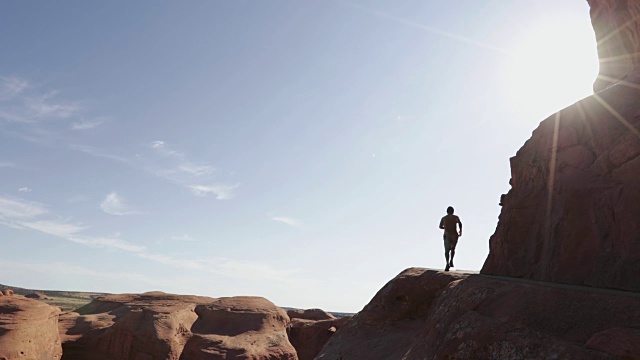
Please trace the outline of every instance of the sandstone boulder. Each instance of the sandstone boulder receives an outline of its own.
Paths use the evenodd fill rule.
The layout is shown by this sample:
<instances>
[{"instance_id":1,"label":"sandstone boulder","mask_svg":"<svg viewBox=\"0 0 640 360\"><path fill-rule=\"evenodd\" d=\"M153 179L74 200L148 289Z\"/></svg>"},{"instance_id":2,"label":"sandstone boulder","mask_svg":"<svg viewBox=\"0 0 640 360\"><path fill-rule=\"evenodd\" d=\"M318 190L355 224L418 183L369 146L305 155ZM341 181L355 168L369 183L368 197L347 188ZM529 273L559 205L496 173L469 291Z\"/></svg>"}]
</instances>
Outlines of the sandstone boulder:
<instances>
[{"instance_id":1,"label":"sandstone boulder","mask_svg":"<svg viewBox=\"0 0 640 360\"><path fill-rule=\"evenodd\" d=\"M559 359L615 359L619 352L616 341L610 334L624 334L625 354L638 359L640 355L634 346L637 334L631 330L640 322L640 297L636 294L563 285L550 284L480 275L467 275L423 269L408 269L387 284L366 307L332 336L316 358L325 360L378 359Z\"/></svg>"},{"instance_id":2,"label":"sandstone boulder","mask_svg":"<svg viewBox=\"0 0 640 360\"><path fill-rule=\"evenodd\" d=\"M319 320L310 320L298 318L292 318L289 330L289 340L296 350L299 360L313 360L324 346L332 335L352 318L348 316L336 319L334 318Z\"/></svg>"},{"instance_id":3,"label":"sandstone boulder","mask_svg":"<svg viewBox=\"0 0 640 360\"><path fill-rule=\"evenodd\" d=\"M329 313L323 310L319 309L288 309L287 313L290 319L319 320L335 319L336 317Z\"/></svg>"},{"instance_id":4,"label":"sandstone boulder","mask_svg":"<svg viewBox=\"0 0 640 360\"><path fill-rule=\"evenodd\" d=\"M5 296L12 296L14 295L14 291L10 289L5 289L7 290L3 290L2 293Z\"/></svg>"},{"instance_id":5,"label":"sandstone boulder","mask_svg":"<svg viewBox=\"0 0 640 360\"><path fill-rule=\"evenodd\" d=\"M43 359L52 360L60 359L62 355L61 341L58 332L58 309L38 301L16 296L2 296L0 300L0 359L13 360L39 360Z\"/></svg>"},{"instance_id":6,"label":"sandstone boulder","mask_svg":"<svg viewBox=\"0 0 640 360\"><path fill-rule=\"evenodd\" d=\"M235 297L220 299L212 303L198 305L195 310L198 317L192 328L193 335L186 344L180 360L200 359L271 359L275 360L296 359L296 352L287 337L286 330L289 320L284 310L274 305L266 299L254 297Z\"/></svg>"},{"instance_id":7,"label":"sandstone boulder","mask_svg":"<svg viewBox=\"0 0 640 360\"><path fill-rule=\"evenodd\" d=\"M30 293L25 295L26 298L36 299L41 300L45 300L50 299L49 297L42 293L38 292L33 292L35 293Z\"/></svg>"},{"instance_id":8,"label":"sandstone boulder","mask_svg":"<svg viewBox=\"0 0 640 360\"><path fill-rule=\"evenodd\" d=\"M255 297L213 298L193 296L183 296L155 292L137 295L131 294L101 296L76 312L64 314L61 318L60 329L64 343L64 360L84 359L107 360L138 360L177 359L189 360L212 359L295 359L295 350L287 339L286 330L289 320L285 312L265 299Z\"/></svg>"},{"instance_id":9,"label":"sandstone boulder","mask_svg":"<svg viewBox=\"0 0 640 360\"><path fill-rule=\"evenodd\" d=\"M450 282L465 277L454 272L438 272L415 268L406 270L384 286L365 307L329 339L317 358L325 360L334 360L342 358L346 360L357 359L403 359L404 354L412 347L417 337L424 329L424 322L433 303Z\"/></svg>"}]
</instances>

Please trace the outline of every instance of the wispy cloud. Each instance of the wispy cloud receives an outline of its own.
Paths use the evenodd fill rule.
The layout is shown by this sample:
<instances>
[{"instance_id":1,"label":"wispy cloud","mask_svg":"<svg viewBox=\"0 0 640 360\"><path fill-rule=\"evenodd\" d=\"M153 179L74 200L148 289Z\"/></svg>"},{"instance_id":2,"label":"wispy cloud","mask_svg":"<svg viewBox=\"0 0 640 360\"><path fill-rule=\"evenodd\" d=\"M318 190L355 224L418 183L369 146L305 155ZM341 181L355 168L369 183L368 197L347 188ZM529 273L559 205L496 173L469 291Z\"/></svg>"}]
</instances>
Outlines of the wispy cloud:
<instances>
[{"instance_id":1,"label":"wispy cloud","mask_svg":"<svg viewBox=\"0 0 640 360\"><path fill-rule=\"evenodd\" d=\"M27 193L32 191L32 189L28 187L22 187L17 190L20 192Z\"/></svg>"},{"instance_id":2,"label":"wispy cloud","mask_svg":"<svg viewBox=\"0 0 640 360\"><path fill-rule=\"evenodd\" d=\"M6 122L9 123L24 123L28 122L26 118L20 115L7 111L0 109L0 121Z\"/></svg>"},{"instance_id":3,"label":"wispy cloud","mask_svg":"<svg viewBox=\"0 0 640 360\"><path fill-rule=\"evenodd\" d=\"M299 222L296 220L292 218L288 217L271 217L271 220L283 223L292 227L297 227L299 226Z\"/></svg>"},{"instance_id":4,"label":"wispy cloud","mask_svg":"<svg viewBox=\"0 0 640 360\"><path fill-rule=\"evenodd\" d=\"M79 104L57 99L60 91L54 90L45 94L31 97L26 97L23 101L26 106L27 114L30 120L37 119L42 119L55 118L64 119L69 118L77 114L82 109Z\"/></svg>"},{"instance_id":5,"label":"wispy cloud","mask_svg":"<svg viewBox=\"0 0 640 360\"><path fill-rule=\"evenodd\" d=\"M118 161L143 170L155 176L180 186L188 188L194 195L203 197L211 195L220 200L226 200L234 197L234 191L240 184L231 184L217 180L216 169L212 164L202 161L194 161L188 158L185 153L172 147L163 140L156 140L144 145L145 150L133 156L122 156L106 150L87 145L70 145L69 149L82 152L91 156Z\"/></svg>"},{"instance_id":6,"label":"wispy cloud","mask_svg":"<svg viewBox=\"0 0 640 360\"><path fill-rule=\"evenodd\" d=\"M48 211L43 204L27 201L22 199L3 197L0 196L0 224L18 229L28 229L37 231L73 242L92 247L126 251L129 252L141 252L145 250L144 246L137 245L120 239L116 237L102 237L90 236L83 234L89 227L75 224L72 224L67 221L62 221L50 215L46 218L41 218L45 215L48 215Z\"/></svg>"},{"instance_id":7,"label":"wispy cloud","mask_svg":"<svg viewBox=\"0 0 640 360\"><path fill-rule=\"evenodd\" d=\"M10 77L0 76L0 101L2 104L0 111L0 120L13 123L22 123L34 125L40 122L52 119L65 119L73 117L79 114L83 109L81 105L76 102L61 99L59 90L55 90L43 91L41 88L30 85L28 81L14 76Z\"/></svg>"},{"instance_id":8,"label":"wispy cloud","mask_svg":"<svg viewBox=\"0 0 640 360\"><path fill-rule=\"evenodd\" d=\"M46 208L41 204L20 199L3 197L0 197L0 219L4 218L9 220L13 220L31 218L43 214L47 212Z\"/></svg>"},{"instance_id":9,"label":"wispy cloud","mask_svg":"<svg viewBox=\"0 0 640 360\"><path fill-rule=\"evenodd\" d=\"M203 197L210 195L214 195L216 199L221 200L226 200L230 199L234 197L234 191L240 184L231 185L227 184L214 184L212 185L190 185L188 186L195 195Z\"/></svg>"},{"instance_id":10,"label":"wispy cloud","mask_svg":"<svg viewBox=\"0 0 640 360\"><path fill-rule=\"evenodd\" d=\"M73 236L68 238L68 240L85 245L96 247L115 249L131 252L135 253L144 251L146 249L144 246L136 245L126 241L117 238L99 237L77 237Z\"/></svg>"},{"instance_id":11,"label":"wispy cloud","mask_svg":"<svg viewBox=\"0 0 640 360\"><path fill-rule=\"evenodd\" d=\"M71 130L80 131L93 129L103 124L104 120L97 120L93 119L95 120L81 120L77 122L72 123L72 124L70 128Z\"/></svg>"},{"instance_id":12,"label":"wispy cloud","mask_svg":"<svg viewBox=\"0 0 640 360\"><path fill-rule=\"evenodd\" d=\"M45 220L35 221L32 222L26 221L19 223L24 227L39 231L47 234L52 235L59 237L67 238L73 236L87 228L80 226L59 221Z\"/></svg>"},{"instance_id":13,"label":"wispy cloud","mask_svg":"<svg viewBox=\"0 0 640 360\"><path fill-rule=\"evenodd\" d=\"M150 251L144 246L125 241L119 238L119 234L108 237L98 237L85 234L90 227L60 220L49 214L44 205L20 199L4 197L0 196L0 224L18 229L24 229L36 231L75 243L90 247L124 251L140 258L179 269L208 273L231 278L259 281L276 281L290 284L294 281L293 277L299 270L283 270L258 262L240 261L219 257L183 258L157 253ZM61 265L62 269L73 273L77 268L73 266ZM173 239L187 241L193 240L187 235ZM0 269L5 263L0 260ZM45 266L43 270L49 270Z\"/></svg>"},{"instance_id":14,"label":"wispy cloud","mask_svg":"<svg viewBox=\"0 0 640 360\"><path fill-rule=\"evenodd\" d=\"M140 214L139 212L131 210L129 205L125 202L123 198L114 191L106 195L105 199L104 199L100 205L100 207L104 212L108 214L120 216L127 215Z\"/></svg>"},{"instance_id":15,"label":"wispy cloud","mask_svg":"<svg viewBox=\"0 0 640 360\"><path fill-rule=\"evenodd\" d=\"M14 76L0 76L0 100L9 100L21 93L29 87L29 83L25 80Z\"/></svg>"},{"instance_id":16,"label":"wispy cloud","mask_svg":"<svg viewBox=\"0 0 640 360\"><path fill-rule=\"evenodd\" d=\"M157 170L157 174L166 177L174 181L178 175L186 175L194 177L201 177L211 175L215 171L215 167L205 162L195 162L188 159L186 155L182 152L172 148L163 140L157 140L150 143L149 147L155 151L155 153L171 161L167 164L165 164L165 168Z\"/></svg>"},{"instance_id":17,"label":"wispy cloud","mask_svg":"<svg viewBox=\"0 0 640 360\"><path fill-rule=\"evenodd\" d=\"M120 162L127 163L132 162L129 158L122 156L110 153L106 151L92 146L84 145L79 145L75 144L67 146L71 150L79 151L91 156L96 157L103 158Z\"/></svg>"},{"instance_id":18,"label":"wispy cloud","mask_svg":"<svg viewBox=\"0 0 640 360\"><path fill-rule=\"evenodd\" d=\"M72 136L72 129L87 129L98 125L97 120L85 121L79 120L83 116L87 116L88 110L79 100L70 99L58 90L40 84L34 85L25 79L14 76L0 76L0 123L5 125L4 132L12 136L39 145L58 146L71 142L68 138Z\"/></svg>"},{"instance_id":19,"label":"wispy cloud","mask_svg":"<svg viewBox=\"0 0 640 360\"><path fill-rule=\"evenodd\" d=\"M203 162L195 162L191 160L182 152L171 147L163 140L157 140L150 143L149 146L154 152L162 157L165 161L162 166L154 171L155 175L159 176L187 187L194 195L202 197L212 195L219 200L228 200L235 196L234 191L240 185L220 182L216 182L206 185L202 182L210 182L214 180L215 167L209 163Z\"/></svg>"},{"instance_id":20,"label":"wispy cloud","mask_svg":"<svg viewBox=\"0 0 640 360\"><path fill-rule=\"evenodd\" d=\"M165 143L166 142L159 140L155 140L157 141L152 141L149 146L155 149L159 149L164 147Z\"/></svg>"},{"instance_id":21,"label":"wispy cloud","mask_svg":"<svg viewBox=\"0 0 640 360\"><path fill-rule=\"evenodd\" d=\"M16 167L13 163L7 162L0 162L0 168L12 168Z\"/></svg>"},{"instance_id":22,"label":"wispy cloud","mask_svg":"<svg viewBox=\"0 0 640 360\"><path fill-rule=\"evenodd\" d=\"M509 54L509 51L494 45L456 34L429 26L407 19L396 16L390 13L379 11L372 8L351 2L347 1L339 0L337 2L376 16L397 22L398 23L424 31L459 42L468 44L505 54Z\"/></svg>"}]
</instances>

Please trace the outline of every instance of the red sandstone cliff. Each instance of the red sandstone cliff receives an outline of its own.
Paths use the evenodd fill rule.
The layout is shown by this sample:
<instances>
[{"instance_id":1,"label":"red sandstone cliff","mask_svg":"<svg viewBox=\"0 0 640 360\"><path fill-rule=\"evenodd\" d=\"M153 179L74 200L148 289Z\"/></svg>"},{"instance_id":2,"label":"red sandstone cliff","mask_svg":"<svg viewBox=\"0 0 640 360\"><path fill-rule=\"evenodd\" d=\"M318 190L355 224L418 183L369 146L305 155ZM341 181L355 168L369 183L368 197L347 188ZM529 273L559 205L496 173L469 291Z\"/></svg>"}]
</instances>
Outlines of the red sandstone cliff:
<instances>
[{"instance_id":1,"label":"red sandstone cliff","mask_svg":"<svg viewBox=\"0 0 640 360\"><path fill-rule=\"evenodd\" d=\"M482 269L483 274L501 275L572 284L640 291L640 221L640 77L640 73L630 52L640 45L635 28L637 24L635 17L640 13L640 0L626 1L592 0L592 20L600 41L599 50L601 56L627 54L614 62L604 61L601 71L615 77L625 77L622 81L563 110L543 121L530 138L511 160L512 177L510 181L512 188L501 201L503 206L496 231L490 240L490 253Z\"/></svg>"},{"instance_id":2,"label":"red sandstone cliff","mask_svg":"<svg viewBox=\"0 0 640 360\"><path fill-rule=\"evenodd\" d=\"M623 85L615 85L580 102L543 121L533 135L511 160L512 188L502 201L503 207L496 231L490 240L490 253L481 272L487 274L522 277L539 280L640 291L640 278L636 277L640 269L640 133L640 90ZM631 76L627 80L640 82L640 77Z\"/></svg>"}]
</instances>

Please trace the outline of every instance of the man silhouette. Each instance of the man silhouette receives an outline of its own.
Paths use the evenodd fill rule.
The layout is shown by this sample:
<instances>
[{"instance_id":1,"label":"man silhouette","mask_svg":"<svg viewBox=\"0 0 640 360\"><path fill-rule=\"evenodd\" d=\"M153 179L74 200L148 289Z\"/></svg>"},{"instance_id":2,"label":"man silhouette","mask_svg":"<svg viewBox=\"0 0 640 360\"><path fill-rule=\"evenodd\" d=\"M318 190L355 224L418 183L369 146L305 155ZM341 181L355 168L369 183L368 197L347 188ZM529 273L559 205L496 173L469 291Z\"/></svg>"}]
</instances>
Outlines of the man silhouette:
<instances>
[{"instance_id":1,"label":"man silhouette","mask_svg":"<svg viewBox=\"0 0 640 360\"><path fill-rule=\"evenodd\" d=\"M453 260L455 253L455 248L458 241L458 237L462 237L462 224L458 216L454 215L454 208L450 206L447 209L447 215L442 218L440 222L439 228L444 229L444 233L443 237L444 241L445 253L446 264L445 271L449 271L450 267L454 267ZM460 229L458 233L456 224L457 226L458 224ZM449 260L449 252L451 252L451 260Z\"/></svg>"}]
</instances>

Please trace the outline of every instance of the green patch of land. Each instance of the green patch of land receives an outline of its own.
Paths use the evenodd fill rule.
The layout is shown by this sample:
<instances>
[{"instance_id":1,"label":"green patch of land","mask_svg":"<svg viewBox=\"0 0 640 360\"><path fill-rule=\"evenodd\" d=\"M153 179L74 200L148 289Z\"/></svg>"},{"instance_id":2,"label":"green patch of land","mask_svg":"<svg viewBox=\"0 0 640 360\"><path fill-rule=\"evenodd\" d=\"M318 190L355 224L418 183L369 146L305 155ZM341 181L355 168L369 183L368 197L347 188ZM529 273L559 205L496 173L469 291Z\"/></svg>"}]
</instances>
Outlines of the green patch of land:
<instances>
[{"instance_id":1,"label":"green patch of land","mask_svg":"<svg viewBox=\"0 0 640 360\"><path fill-rule=\"evenodd\" d=\"M68 311L77 309L89 303L92 299L69 297L49 297L49 299L44 299L40 300L50 305L59 307L63 311Z\"/></svg>"}]
</instances>

